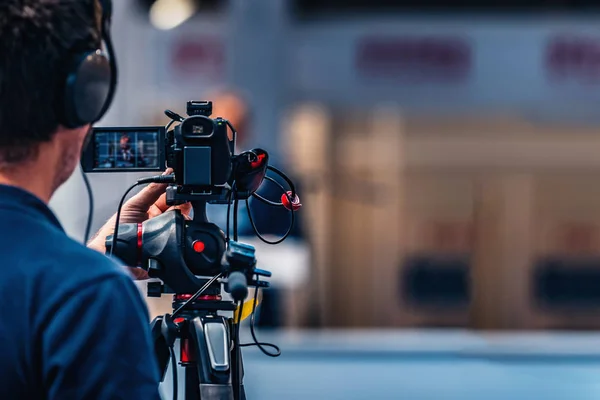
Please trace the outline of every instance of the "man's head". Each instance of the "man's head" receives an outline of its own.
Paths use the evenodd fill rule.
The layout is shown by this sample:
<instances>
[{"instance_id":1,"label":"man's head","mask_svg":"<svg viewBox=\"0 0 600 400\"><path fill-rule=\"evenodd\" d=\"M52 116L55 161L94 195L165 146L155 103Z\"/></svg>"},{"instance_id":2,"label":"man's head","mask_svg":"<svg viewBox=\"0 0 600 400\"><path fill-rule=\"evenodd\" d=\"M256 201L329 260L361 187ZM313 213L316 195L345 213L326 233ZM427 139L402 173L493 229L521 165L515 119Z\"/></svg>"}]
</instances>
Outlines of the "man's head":
<instances>
[{"instance_id":1,"label":"man's head","mask_svg":"<svg viewBox=\"0 0 600 400\"><path fill-rule=\"evenodd\" d=\"M246 146L247 136L248 138L249 116L248 107L244 98L240 93L230 90L222 90L209 93L206 99L212 101L213 105L212 118L221 117L230 121L237 131L237 142L238 146L242 147Z\"/></svg>"},{"instance_id":2,"label":"man's head","mask_svg":"<svg viewBox=\"0 0 600 400\"><path fill-rule=\"evenodd\" d=\"M122 150L129 150L131 146L130 139L128 135L127 134L123 134L120 139L120 146Z\"/></svg>"},{"instance_id":3,"label":"man's head","mask_svg":"<svg viewBox=\"0 0 600 400\"><path fill-rule=\"evenodd\" d=\"M41 171L52 170L52 192L69 178L78 163L82 145L90 126L86 125L75 129L68 129L61 125L61 100L70 60L74 53L88 51L99 48L101 37L101 8L97 0L1 0L0 5L0 174L15 173L24 168L35 166Z\"/></svg>"}]
</instances>

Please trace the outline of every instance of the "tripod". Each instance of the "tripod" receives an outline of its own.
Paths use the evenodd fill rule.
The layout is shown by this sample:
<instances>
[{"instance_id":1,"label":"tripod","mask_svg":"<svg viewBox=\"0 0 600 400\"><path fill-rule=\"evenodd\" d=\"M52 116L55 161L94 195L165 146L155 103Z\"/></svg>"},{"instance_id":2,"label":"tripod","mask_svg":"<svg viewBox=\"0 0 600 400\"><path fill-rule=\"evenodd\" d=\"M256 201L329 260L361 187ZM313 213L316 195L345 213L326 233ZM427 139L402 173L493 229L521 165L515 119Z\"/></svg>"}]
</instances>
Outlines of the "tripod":
<instances>
[{"instance_id":1,"label":"tripod","mask_svg":"<svg viewBox=\"0 0 600 400\"><path fill-rule=\"evenodd\" d=\"M239 341L239 323L243 309L242 303L248 294L248 286L267 288L270 283L260 280L260 276L271 277L271 272L256 268L255 247L227 239L216 225L207 222L205 210L206 202L193 202L194 220L185 220L179 210L166 212L141 224L123 224L119 233L115 228L115 240L107 238L107 248L113 249L129 265L146 265L149 277L158 278L162 281L148 283L148 297L160 297L164 293L173 294L173 313L157 317L151 324L155 352L159 363L159 372L163 382L170 359L173 372L177 373L177 358L173 351L176 340L180 343L179 363L185 368L185 400L246 400L243 385L243 369ZM224 301L221 296L221 278L226 278L226 289L234 301ZM239 308L239 316L229 319L219 315L218 311L234 311ZM176 375L173 383L175 398L178 384ZM256 346L277 346L258 343L253 335ZM202 278L213 274L217 274L211 279ZM167 204L170 197L167 188Z\"/></svg>"},{"instance_id":2,"label":"tripod","mask_svg":"<svg viewBox=\"0 0 600 400\"><path fill-rule=\"evenodd\" d=\"M243 365L239 341L239 328L243 309L242 302L248 294L248 275L257 277L250 280L250 285L258 287L269 287L268 282L258 280L260 276L271 276L270 272L255 268L254 247L231 241L225 255L224 270L227 275L227 290L235 301L224 301L221 296L221 273L207 281L201 281L205 284L193 295L185 294L175 294L173 298L173 313L157 317L150 325L162 381L164 381L170 359L174 375L174 397L178 398L177 388L178 384L176 355L174 353L174 342L179 339L180 347L179 363L184 367L185 391L184 400L246 400L243 382ZM148 297L157 297L170 290L158 281L148 284ZM234 318L228 319L218 314L219 311L234 311ZM239 310L239 315L235 316L235 310Z\"/></svg>"},{"instance_id":3,"label":"tripod","mask_svg":"<svg viewBox=\"0 0 600 400\"><path fill-rule=\"evenodd\" d=\"M233 302L221 301L221 295L204 295L198 300L189 303L179 316L174 319L168 314L155 318L151 326L162 381L164 381L170 359L173 368L177 368L173 346L175 339L180 341L179 363L184 367L185 392L182 398L188 400L221 400L246 399L243 384L243 368L240 348L234 345L234 340L239 324L234 324L233 320L217 315L217 311L235 311L236 306ZM174 311L179 309L192 295L174 295L173 304ZM236 385L236 377L238 373L240 385ZM178 385L178 380L174 379L173 385Z\"/></svg>"}]
</instances>

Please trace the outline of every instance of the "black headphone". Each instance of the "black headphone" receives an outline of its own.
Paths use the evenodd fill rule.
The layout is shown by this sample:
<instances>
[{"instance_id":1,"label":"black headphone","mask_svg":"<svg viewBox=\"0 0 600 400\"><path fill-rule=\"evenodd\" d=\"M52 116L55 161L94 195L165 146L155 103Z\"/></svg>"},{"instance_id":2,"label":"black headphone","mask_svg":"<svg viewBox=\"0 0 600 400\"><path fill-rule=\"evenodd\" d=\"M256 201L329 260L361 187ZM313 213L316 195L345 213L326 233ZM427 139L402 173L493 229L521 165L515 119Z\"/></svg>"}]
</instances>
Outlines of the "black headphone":
<instances>
[{"instance_id":1,"label":"black headphone","mask_svg":"<svg viewBox=\"0 0 600 400\"><path fill-rule=\"evenodd\" d=\"M102 13L101 24L101 37L106 49L106 54L100 49L89 50L84 52L79 51L73 54L68 62L62 97L59 101L61 123L68 128L72 129L96 122L102 118L112 103L117 83L117 67L110 34L110 24L112 12L112 0L98 0L100 4Z\"/></svg>"}]
</instances>

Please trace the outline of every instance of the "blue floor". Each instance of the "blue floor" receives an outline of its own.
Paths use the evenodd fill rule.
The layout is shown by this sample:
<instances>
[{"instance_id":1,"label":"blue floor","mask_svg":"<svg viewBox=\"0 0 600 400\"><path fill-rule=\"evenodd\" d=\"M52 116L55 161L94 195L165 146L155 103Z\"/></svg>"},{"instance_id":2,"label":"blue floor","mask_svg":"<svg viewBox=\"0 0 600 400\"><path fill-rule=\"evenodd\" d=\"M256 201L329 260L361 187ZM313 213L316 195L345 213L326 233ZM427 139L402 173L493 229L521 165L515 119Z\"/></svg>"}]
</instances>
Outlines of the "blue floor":
<instances>
[{"instance_id":1,"label":"blue floor","mask_svg":"<svg viewBox=\"0 0 600 400\"><path fill-rule=\"evenodd\" d=\"M600 399L600 335L556 335L542 334L489 337L469 334L435 333L360 333L350 335L339 333L258 336L260 340L267 339L275 341L282 347L283 355L277 358L270 358L253 349L244 349L246 374L245 383L248 400L345 399L401 399L406 400L433 399L484 399L488 400L511 399L558 399L571 400Z\"/></svg>"},{"instance_id":2,"label":"blue floor","mask_svg":"<svg viewBox=\"0 0 600 400\"><path fill-rule=\"evenodd\" d=\"M594 364L573 362L554 365L538 362L521 363L517 362L481 361L474 360L430 359L389 360L360 358L352 360L345 358L338 359L294 360L283 357L276 360L269 360L252 357L247 360L246 384L248 399L285 399L289 400L312 399L348 400L353 399L499 399L570 399L575 400L600 399L600 362Z\"/></svg>"}]
</instances>

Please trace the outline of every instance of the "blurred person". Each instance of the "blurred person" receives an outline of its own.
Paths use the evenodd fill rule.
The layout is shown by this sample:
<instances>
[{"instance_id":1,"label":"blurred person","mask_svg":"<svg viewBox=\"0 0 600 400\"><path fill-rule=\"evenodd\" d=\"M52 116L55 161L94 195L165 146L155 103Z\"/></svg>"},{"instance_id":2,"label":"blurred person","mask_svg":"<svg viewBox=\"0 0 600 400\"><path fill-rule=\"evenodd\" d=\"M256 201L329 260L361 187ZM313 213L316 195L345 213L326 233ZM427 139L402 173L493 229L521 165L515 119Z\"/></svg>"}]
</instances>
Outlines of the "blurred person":
<instances>
[{"instance_id":1,"label":"blurred person","mask_svg":"<svg viewBox=\"0 0 600 400\"><path fill-rule=\"evenodd\" d=\"M212 118L221 117L230 121L236 130L236 154L257 147L262 148L272 155L277 149L273 149L259 143L255 143L250 130L250 119L251 111L247 99L238 91L230 89L215 91L205 98L213 102L213 111ZM273 207L251 198L248 202L254 223L259 233L263 236L281 238L287 231L290 224L290 212L282 207ZM273 281L270 288L262 291L262 297L261 306L256 321L261 328L276 328L281 327L283 314L282 287ZM240 201L238 207L238 235L251 244L257 239L249 218L245 201ZM227 220L227 205L207 205L207 216L209 221L218 225L222 230L226 232ZM265 180L257 192L263 197L273 201L280 202L283 193L278 186ZM294 214L295 220L289 239L301 239L301 219L298 212ZM287 190L287 183L273 173L268 174ZM233 227L233 207L231 207L230 226ZM283 247L277 250L285 252L285 244L279 244ZM285 170L285 166L276 166L281 168ZM234 237L231 229L230 236Z\"/></svg>"},{"instance_id":2,"label":"blurred person","mask_svg":"<svg viewBox=\"0 0 600 400\"><path fill-rule=\"evenodd\" d=\"M145 161L143 157L139 147L135 149L132 144L131 139L128 134L124 133L121 137L119 141L119 149L117 159L117 167L145 167ZM138 144L144 143L140 141Z\"/></svg>"},{"instance_id":3,"label":"blurred person","mask_svg":"<svg viewBox=\"0 0 600 400\"><path fill-rule=\"evenodd\" d=\"M101 8L98 0L3 0L0 4L0 225L2 265L0 272L0 352L0 399L159 399L159 376L150 335L148 311L136 286L126 270L104 255L104 241L111 228L104 226L87 248L69 238L48 204L55 191L69 178L79 163L82 146L89 134L90 124L74 128L66 128L60 109L66 77L65 71L75 54L98 49L101 44ZM165 211L164 186L150 185L126 203L122 222L140 222Z\"/></svg>"},{"instance_id":4,"label":"blurred person","mask_svg":"<svg viewBox=\"0 0 600 400\"><path fill-rule=\"evenodd\" d=\"M276 150L260 144L253 144L254 139L250 130L250 121L251 111L246 97L239 91L232 89L222 89L210 93L204 97L213 102L212 118L221 117L230 121L236 130L236 154L257 147L262 148L272 155ZM252 213L253 220L260 233L266 235L282 236L286 233L290 220L289 211L281 207L276 208L265 204L259 201L255 201L251 198L249 202ZM214 223L226 230L227 206L219 205L207 205L207 214L209 221ZM240 201L238 213L238 231L240 236L254 236L254 232L248 218L246 205L244 201ZM281 201L282 191L278 186L265 180L258 191L263 197L275 201ZM296 222L290 236L295 237L300 237L300 228L298 214L295 214ZM268 173L286 189L288 185L274 174ZM285 169L285 165L277 167ZM229 223L232 224L232 216ZM231 131L229 138L232 139Z\"/></svg>"},{"instance_id":5,"label":"blurred person","mask_svg":"<svg viewBox=\"0 0 600 400\"><path fill-rule=\"evenodd\" d=\"M228 89L222 89L210 93L206 96L207 100L212 101L213 107L212 118L221 117L230 121L233 126L236 130L236 146L235 150L236 154L246 150L248 122L249 118L248 113L247 104L242 94L234 90ZM218 226L225 232L227 228L227 213L228 207L225 205L219 205L207 204L206 211L208 220ZM248 220L244 217L246 214L246 208L244 202L239 202L238 228L244 228ZM232 140L233 136L231 130L228 130L229 139ZM233 227L233 219L230 215L230 227ZM233 206L230 211L233 212Z\"/></svg>"},{"instance_id":6,"label":"blurred person","mask_svg":"<svg viewBox=\"0 0 600 400\"><path fill-rule=\"evenodd\" d=\"M121 162L120 166L132 166L135 164L134 161L135 156L132 148L130 142L130 137L125 133L122 134L119 142L119 146L118 161Z\"/></svg>"}]
</instances>

